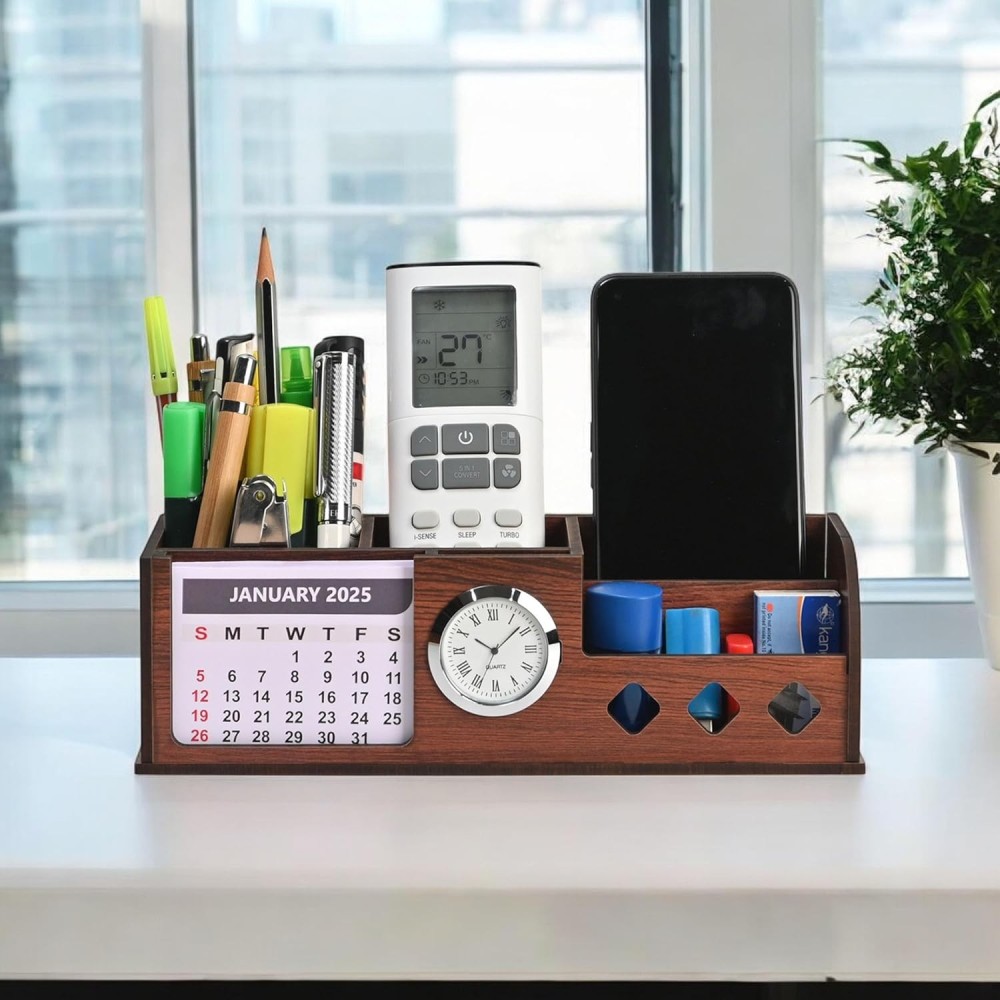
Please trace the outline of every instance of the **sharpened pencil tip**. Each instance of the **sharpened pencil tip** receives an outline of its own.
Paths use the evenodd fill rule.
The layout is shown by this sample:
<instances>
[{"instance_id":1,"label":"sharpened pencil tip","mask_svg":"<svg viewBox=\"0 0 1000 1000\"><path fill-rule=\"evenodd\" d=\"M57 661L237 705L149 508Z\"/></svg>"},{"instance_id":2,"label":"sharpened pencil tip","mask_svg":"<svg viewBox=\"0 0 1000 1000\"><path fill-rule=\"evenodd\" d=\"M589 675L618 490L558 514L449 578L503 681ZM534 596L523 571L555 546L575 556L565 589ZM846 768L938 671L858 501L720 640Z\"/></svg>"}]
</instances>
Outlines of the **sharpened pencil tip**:
<instances>
[{"instance_id":1,"label":"sharpened pencil tip","mask_svg":"<svg viewBox=\"0 0 1000 1000\"><path fill-rule=\"evenodd\" d=\"M267 233L266 226L265 226L263 227L262 228L262 239L266 238L267 237Z\"/></svg>"},{"instance_id":2,"label":"sharpened pencil tip","mask_svg":"<svg viewBox=\"0 0 1000 1000\"><path fill-rule=\"evenodd\" d=\"M256 280L259 282L266 280L274 283L274 272L269 243L265 226L262 231Z\"/></svg>"}]
</instances>

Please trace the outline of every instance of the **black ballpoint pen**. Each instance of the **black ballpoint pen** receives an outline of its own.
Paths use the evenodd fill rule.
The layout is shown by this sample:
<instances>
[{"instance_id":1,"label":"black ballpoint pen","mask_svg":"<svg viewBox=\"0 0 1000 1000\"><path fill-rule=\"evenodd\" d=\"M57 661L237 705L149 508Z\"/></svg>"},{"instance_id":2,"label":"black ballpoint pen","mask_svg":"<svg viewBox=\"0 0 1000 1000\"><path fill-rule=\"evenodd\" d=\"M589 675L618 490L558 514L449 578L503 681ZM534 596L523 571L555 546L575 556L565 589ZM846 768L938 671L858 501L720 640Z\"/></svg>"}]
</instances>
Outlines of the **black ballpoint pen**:
<instances>
[{"instance_id":1,"label":"black ballpoint pen","mask_svg":"<svg viewBox=\"0 0 1000 1000\"><path fill-rule=\"evenodd\" d=\"M248 342L254 340L254 333L245 333L247 334L230 335L219 338L217 342L216 357L223 359L223 383L231 381L235 358L240 354L249 352Z\"/></svg>"}]
</instances>

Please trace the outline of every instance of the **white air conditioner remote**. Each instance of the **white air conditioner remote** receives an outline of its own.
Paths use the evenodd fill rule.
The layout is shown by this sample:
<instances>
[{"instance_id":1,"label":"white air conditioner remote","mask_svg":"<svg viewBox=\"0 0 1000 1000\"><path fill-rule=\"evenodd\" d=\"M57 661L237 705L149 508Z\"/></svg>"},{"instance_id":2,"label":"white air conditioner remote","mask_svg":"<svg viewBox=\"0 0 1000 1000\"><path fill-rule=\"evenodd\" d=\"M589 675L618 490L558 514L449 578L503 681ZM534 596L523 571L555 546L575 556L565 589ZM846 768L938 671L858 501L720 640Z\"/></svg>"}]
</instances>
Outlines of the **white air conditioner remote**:
<instances>
[{"instance_id":1,"label":"white air conditioner remote","mask_svg":"<svg viewBox=\"0 0 1000 1000\"><path fill-rule=\"evenodd\" d=\"M524 262L393 264L387 271L388 428L391 547L542 547L544 543L540 266Z\"/></svg>"}]
</instances>

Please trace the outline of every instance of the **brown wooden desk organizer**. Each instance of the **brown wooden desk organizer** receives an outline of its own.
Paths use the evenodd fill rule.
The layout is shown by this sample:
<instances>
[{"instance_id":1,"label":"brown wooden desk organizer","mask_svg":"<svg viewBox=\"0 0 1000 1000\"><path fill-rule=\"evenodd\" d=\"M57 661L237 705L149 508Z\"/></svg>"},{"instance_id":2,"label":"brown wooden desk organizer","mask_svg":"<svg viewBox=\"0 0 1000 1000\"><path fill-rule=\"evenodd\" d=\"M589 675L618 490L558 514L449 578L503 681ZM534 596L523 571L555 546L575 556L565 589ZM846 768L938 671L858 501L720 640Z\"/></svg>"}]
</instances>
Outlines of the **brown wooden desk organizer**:
<instances>
[{"instance_id":1,"label":"brown wooden desk organizer","mask_svg":"<svg viewBox=\"0 0 1000 1000\"><path fill-rule=\"evenodd\" d=\"M857 570L853 542L837 514L808 516L806 579L774 581L656 581L664 587L666 606L712 606L719 609L723 632L752 632L752 590L830 587L842 593L842 656L740 656L586 655L582 648L583 591L593 577L591 517L548 517L546 549L497 551L388 549L385 517L367 517L361 548L353 550L166 550L158 547L163 523L156 525L141 559L141 746L135 767L138 773L864 773L860 749L860 617ZM171 735L171 560L305 559L397 559L414 558L414 738L404 746L259 746L181 745ZM513 585L538 597L554 617L563 646L562 661L552 687L536 704L513 716L492 719L470 715L450 703L436 688L427 665L427 640L437 614L458 592L487 583ZM768 712L768 702L792 681L803 683L821 704L819 714L798 735L790 735ZM739 701L740 713L719 733L709 734L687 713L688 702L711 681L718 681ZM660 713L638 734L627 733L609 714L608 703L630 682L639 682L660 705Z\"/></svg>"}]
</instances>

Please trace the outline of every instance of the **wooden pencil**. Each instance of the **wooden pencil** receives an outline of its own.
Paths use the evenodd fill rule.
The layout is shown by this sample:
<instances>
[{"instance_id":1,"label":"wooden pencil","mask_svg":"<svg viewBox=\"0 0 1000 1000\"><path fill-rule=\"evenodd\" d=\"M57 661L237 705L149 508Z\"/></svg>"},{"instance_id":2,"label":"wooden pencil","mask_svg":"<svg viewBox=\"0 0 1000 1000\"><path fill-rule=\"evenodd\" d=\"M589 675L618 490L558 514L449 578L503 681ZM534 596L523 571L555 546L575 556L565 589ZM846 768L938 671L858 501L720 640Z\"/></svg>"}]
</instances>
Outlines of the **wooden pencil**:
<instances>
[{"instance_id":1,"label":"wooden pencil","mask_svg":"<svg viewBox=\"0 0 1000 1000\"><path fill-rule=\"evenodd\" d=\"M276 289L273 263L266 228L262 229L255 289L258 359L259 367L259 398L261 405L280 402L280 350L278 341Z\"/></svg>"}]
</instances>

